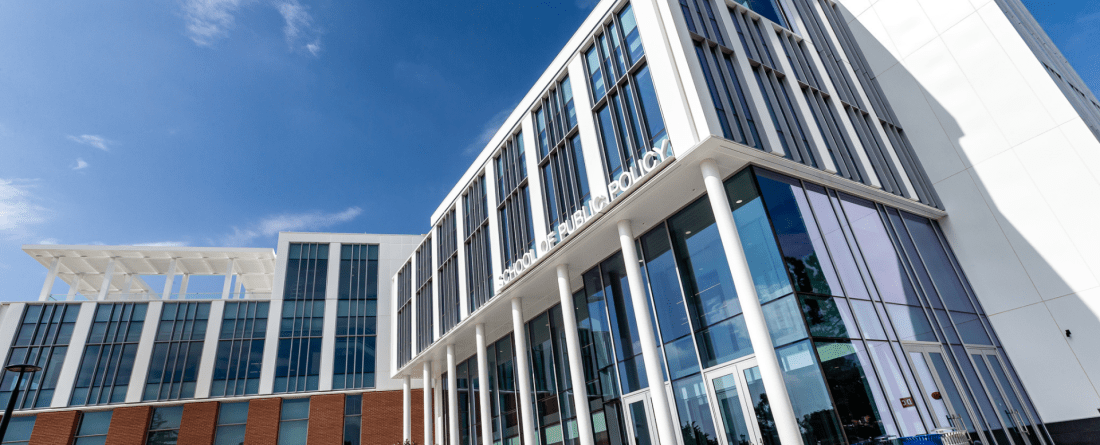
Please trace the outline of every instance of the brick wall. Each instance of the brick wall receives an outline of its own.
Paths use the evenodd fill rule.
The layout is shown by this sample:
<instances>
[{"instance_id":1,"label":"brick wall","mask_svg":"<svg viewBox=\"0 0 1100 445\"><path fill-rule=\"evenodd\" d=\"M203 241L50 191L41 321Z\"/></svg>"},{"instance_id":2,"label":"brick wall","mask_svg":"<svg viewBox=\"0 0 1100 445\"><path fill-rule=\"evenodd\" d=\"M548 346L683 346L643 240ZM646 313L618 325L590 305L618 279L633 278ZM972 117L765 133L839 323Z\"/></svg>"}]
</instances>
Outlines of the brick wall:
<instances>
[{"instance_id":1,"label":"brick wall","mask_svg":"<svg viewBox=\"0 0 1100 445\"><path fill-rule=\"evenodd\" d=\"M245 445L271 445L277 443L282 398L269 398L267 399L252 399L249 404L249 413L246 428Z\"/></svg>"},{"instance_id":2,"label":"brick wall","mask_svg":"<svg viewBox=\"0 0 1100 445\"><path fill-rule=\"evenodd\" d=\"M106 445L135 445L143 443L152 414L152 408L148 406L137 406L135 407L121 407L114 409L111 422L106 440Z\"/></svg>"},{"instance_id":3,"label":"brick wall","mask_svg":"<svg viewBox=\"0 0 1100 445\"><path fill-rule=\"evenodd\" d=\"M178 445L212 445L214 438L218 408L218 402L185 403L182 417L178 440Z\"/></svg>"},{"instance_id":4,"label":"brick wall","mask_svg":"<svg viewBox=\"0 0 1100 445\"><path fill-rule=\"evenodd\" d=\"M363 393L363 414L362 445L387 445L400 444L402 440L403 412L403 391L380 391ZM416 443L423 442L423 413L422 390L415 388L412 392L412 426L411 439Z\"/></svg>"},{"instance_id":5,"label":"brick wall","mask_svg":"<svg viewBox=\"0 0 1100 445\"><path fill-rule=\"evenodd\" d=\"M310 398L310 406L308 432L308 445L341 445L343 441L344 395L340 394L317 395Z\"/></svg>"},{"instance_id":6,"label":"brick wall","mask_svg":"<svg viewBox=\"0 0 1100 445\"><path fill-rule=\"evenodd\" d=\"M80 417L78 411L64 411L62 412L55 412L38 414L35 423L29 443L32 445L69 445L72 441L76 431Z\"/></svg>"}]
</instances>

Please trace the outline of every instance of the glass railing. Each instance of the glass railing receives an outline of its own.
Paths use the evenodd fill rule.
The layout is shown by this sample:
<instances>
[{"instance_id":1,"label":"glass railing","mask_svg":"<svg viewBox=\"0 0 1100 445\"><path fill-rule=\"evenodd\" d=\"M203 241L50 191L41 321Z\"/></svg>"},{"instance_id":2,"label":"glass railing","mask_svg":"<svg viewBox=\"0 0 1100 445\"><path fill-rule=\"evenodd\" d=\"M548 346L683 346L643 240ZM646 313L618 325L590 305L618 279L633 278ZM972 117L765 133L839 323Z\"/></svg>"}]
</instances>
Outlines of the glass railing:
<instances>
[{"instance_id":1,"label":"glass railing","mask_svg":"<svg viewBox=\"0 0 1100 445\"><path fill-rule=\"evenodd\" d=\"M159 293L147 292L124 293L112 292L105 296L104 301L139 301L162 300L220 300L224 295L220 292L171 293L164 297ZM97 301L98 294L88 294L78 293L71 296L67 294L54 294L49 296L48 301ZM228 293L228 299L266 300L271 299L271 292L255 292L243 291Z\"/></svg>"}]
</instances>

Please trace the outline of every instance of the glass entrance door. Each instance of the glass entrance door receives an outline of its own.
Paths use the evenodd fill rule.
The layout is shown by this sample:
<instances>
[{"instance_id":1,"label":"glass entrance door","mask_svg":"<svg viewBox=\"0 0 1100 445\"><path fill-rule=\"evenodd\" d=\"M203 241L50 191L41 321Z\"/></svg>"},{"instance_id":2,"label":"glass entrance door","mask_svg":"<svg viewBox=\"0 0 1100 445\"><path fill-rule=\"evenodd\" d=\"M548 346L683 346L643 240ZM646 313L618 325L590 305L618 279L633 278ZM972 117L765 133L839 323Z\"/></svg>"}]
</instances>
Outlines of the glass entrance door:
<instances>
[{"instance_id":1,"label":"glass entrance door","mask_svg":"<svg viewBox=\"0 0 1100 445\"><path fill-rule=\"evenodd\" d=\"M925 403L932 411L936 428L951 428L957 431L964 431L971 435L971 440L981 440L979 431L975 428L970 408L960 391L957 377L948 365L941 345L935 344L909 344L903 345L918 378L918 390Z\"/></svg>"},{"instance_id":2,"label":"glass entrance door","mask_svg":"<svg viewBox=\"0 0 1100 445\"><path fill-rule=\"evenodd\" d=\"M627 427L632 445L659 445L659 439L657 435L651 399L648 390L623 397L623 401L626 408L625 415Z\"/></svg>"},{"instance_id":3,"label":"glass entrance door","mask_svg":"<svg viewBox=\"0 0 1100 445\"><path fill-rule=\"evenodd\" d=\"M706 373L706 382L709 395L714 402L712 408L714 416L721 420L722 434L719 435L722 445L780 445L778 435L755 359L751 358Z\"/></svg>"},{"instance_id":4,"label":"glass entrance door","mask_svg":"<svg viewBox=\"0 0 1100 445\"><path fill-rule=\"evenodd\" d=\"M981 382L993 403L1006 432L1015 445L1044 445L1044 441L1036 429L1030 415L1023 407L1019 394L1008 378L1003 363L995 348L974 348L968 347L967 351L976 368Z\"/></svg>"}]
</instances>

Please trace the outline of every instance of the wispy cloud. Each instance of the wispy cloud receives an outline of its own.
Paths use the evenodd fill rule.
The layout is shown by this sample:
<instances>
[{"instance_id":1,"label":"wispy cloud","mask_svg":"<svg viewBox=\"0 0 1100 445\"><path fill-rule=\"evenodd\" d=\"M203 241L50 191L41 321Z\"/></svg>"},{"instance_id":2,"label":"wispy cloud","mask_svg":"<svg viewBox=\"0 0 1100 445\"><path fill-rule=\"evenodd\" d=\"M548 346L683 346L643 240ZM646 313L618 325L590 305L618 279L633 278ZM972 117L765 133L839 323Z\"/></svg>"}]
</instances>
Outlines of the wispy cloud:
<instances>
[{"instance_id":1,"label":"wispy cloud","mask_svg":"<svg viewBox=\"0 0 1100 445\"><path fill-rule=\"evenodd\" d=\"M76 163L72 170L81 170L86 168L90 165L89 164L81 158L77 158Z\"/></svg>"},{"instance_id":2,"label":"wispy cloud","mask_svg":"<svg viewBox=\"0 0 1100 445\"><path fill-rule=\"evenodd\" d=\"M233 15L241 6L243 0L184 0L183 5L183 11L188 35L198 46L209 46L219 39L227 36L229 29L233 27L235 20Z\"/></svg>"},{"instance_id":3,"label":"wispy cloud","mask_svg":"<svg viewBox=\"0 0 1100 445\"><path fill-rule=\"evenodd\" d=\"M233 232L222 239L223 244L229 246L246 246L257 238L274 236L283 231L306 231L322 229L353 220L364 211L358 207L351 207L340 212L330 213L321 212L293 213L275 215L266 217L246 228L233 227Z\"/></svg>"},{"instance_id":4,"label":"wispy cloud","mask_svg":"<svg viewBox=\"0 0 1100 445\"><path fill-rule=\"evenodd\" d=\"M75 136L71 135L67 136L68 139L74 142L94 147L104 151L110 151L109 146L115 143L99 135L95 135L83 134L85 135Z\"/></svg>"},{"instance_id":5,"label":"wispy cloud","mask_svg":"<svg viewBox=\"0 0 1100 445\"><path fill-rule=\"evenodd\" d=\"M182 8L188 37L199 46L211 46L219 40L228 37L230 31L235 25L237 13L244 7L255 2L252 0L182 0ZM260 4L276 8L284 20L283 33L289 48L296 51L303 50L315 56L319 55L321 48L320 31L308 9L297 0L267 0Z\"/></svg>"},{"instance_id":6,"label":"wispy cloud","mask_svg":"<svg viewBox=\"0 0 1100 445\"><path fill-rule=\"evenodd\" d=\"M36 244L47 245L53 245L60 244L60 240L56 238L46 238L41 240Z\"/></svg>"},{"instance_id":7,"label":"wispy cloud","mask_svg":"<svg viewBox=\"0 0 1100 445\"><path fill-rule=\"evenodd\" d=\"M493 116L482 126L482 130L474 140L463 150L463 154L467 156L472 156L480 153L505 122L508 117L512 112L518 103L503 109Z\"/></svg>"},{"instance_id":8,"label":"wispy cloud","mask_svg":"<svg viewBox=\"0 0 1100 445\"><path fill-rule=\"evenodd\" d=\"M189 243L184 241L163 241L159 242L155 242L141 243L134 244L134 246L157 247L185 247L189 245Z\"/></svg>"},{"instance_id":9,"label":"wispy cloud","mask_svg":"<svg viewBox=\"0 0 1100 445\"><path fill-rule=\"evenodd\" d=\"M9 237L16 238L24 237L30 234L30 226L40 224L46 221L50 211L35 202L39 199L30 191L34 186L34 181L14 179L9 180L0 178L0 234L4 234Z\"/></svg>"},{"instance_id":10,"label":"wispy cloud","mask_svg":"<svg viewBox=\"0 0 1100 445\"><path fill-rule=\"evenodd\" d=\"M285 20L284 33L287 44L292 50L300 48L304 49L316 57L321 50L319 33L311 16L306 9L298 0L279 0L274 4Z\"/></svg>"}]
</instances>

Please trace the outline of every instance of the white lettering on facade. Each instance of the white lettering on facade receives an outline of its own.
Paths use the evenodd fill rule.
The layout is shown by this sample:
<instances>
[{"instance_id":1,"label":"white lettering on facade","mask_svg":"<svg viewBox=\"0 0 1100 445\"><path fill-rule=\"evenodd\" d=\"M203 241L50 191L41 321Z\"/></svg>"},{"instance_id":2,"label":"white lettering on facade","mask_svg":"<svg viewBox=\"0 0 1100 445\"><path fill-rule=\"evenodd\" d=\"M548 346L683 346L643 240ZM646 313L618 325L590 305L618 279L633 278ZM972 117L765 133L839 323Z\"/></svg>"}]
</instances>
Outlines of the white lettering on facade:
<instances>
[{"instance_id":1,"label":"white lettering on facade","mask_svg":"<svg viewBox=\"0 0 1100 445\"><path fill-rule=\"evenodd\" d=\"M675 157L669 151L669 141L665 140L660 148L654 148L647 152L639 159L631 163L630 169L626 170L616 179L607 184L608 197L598 195L555 227L539 241L539 250L545 255L568 237L584 228L618 200L666 162ZM518 277L535 263L539 256L535 249L531 249L513 263L498 276L498 288L502 287Z\"/></svg>"}]
</instances>

